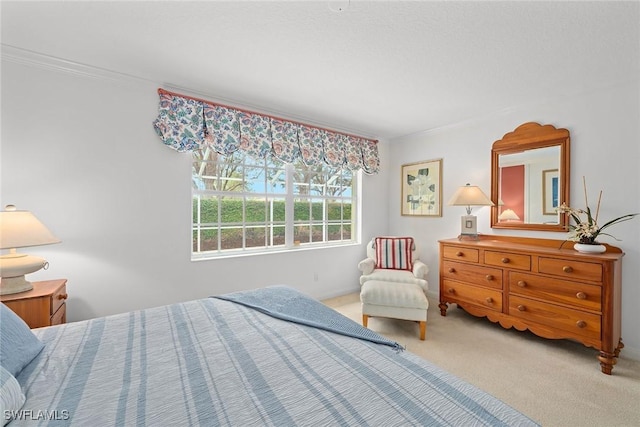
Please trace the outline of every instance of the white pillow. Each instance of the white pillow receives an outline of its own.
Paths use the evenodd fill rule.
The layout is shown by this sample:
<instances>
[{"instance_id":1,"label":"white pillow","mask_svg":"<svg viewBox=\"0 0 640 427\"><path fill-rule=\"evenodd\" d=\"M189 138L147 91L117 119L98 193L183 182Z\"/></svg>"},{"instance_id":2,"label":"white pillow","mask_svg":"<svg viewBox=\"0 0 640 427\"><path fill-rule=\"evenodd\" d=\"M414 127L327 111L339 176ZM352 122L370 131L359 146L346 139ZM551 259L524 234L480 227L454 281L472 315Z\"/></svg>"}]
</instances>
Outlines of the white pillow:
<instances>
[{"instance_id":1,"label":"white pillow","mask_svg":"<svg viewBox=\"0 0 640 427\"><path fill-rule=\"evenodd\" d=\"M12 420L11 416L11 412L20 410L24 404L26 399L18 382L12 374L0 365L0 417L2 420L2 425L4 426Z\"/></svg>"}]
</instances>

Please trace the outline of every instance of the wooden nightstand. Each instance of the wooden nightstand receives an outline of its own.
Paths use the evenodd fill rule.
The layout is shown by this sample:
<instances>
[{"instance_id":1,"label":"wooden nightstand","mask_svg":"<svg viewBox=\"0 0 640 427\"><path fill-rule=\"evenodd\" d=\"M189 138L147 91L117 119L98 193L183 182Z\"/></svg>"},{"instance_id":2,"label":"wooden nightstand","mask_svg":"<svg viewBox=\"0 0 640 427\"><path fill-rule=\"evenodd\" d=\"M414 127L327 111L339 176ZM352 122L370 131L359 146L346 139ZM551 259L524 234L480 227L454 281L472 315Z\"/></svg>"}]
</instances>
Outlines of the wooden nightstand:
<instances>
[{"instance_id":1,"label":"wooden nightstand","mask_svg":"<svg viewBox=\"0 0 640 427\"><path fill-rule=\"evenodd\" d=\"M66 279L59 279L47 281L32 282L33 289L29 291L20 293L5 295L0 297L0 301L15 312L28 324L30 328L35 328L66 323L66 306L65 301L68 297L66 291Z\"/></svg>"}]
</instances>

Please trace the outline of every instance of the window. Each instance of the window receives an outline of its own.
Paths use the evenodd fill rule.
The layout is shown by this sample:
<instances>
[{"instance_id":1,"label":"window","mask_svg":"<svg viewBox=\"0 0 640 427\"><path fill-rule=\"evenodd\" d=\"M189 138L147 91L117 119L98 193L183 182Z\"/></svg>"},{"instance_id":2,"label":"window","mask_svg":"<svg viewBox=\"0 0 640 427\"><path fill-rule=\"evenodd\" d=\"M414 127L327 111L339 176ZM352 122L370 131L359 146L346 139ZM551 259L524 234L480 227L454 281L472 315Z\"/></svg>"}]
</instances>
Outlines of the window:
<instances>
[{"instance_id":1,"label":"window","mask_svg":"<svg viewBox=\"0 0 640 427\"><path fill-rule=\"evenodd\" d=\"M319 246L354 242L356 229L356 182L358 174L345 168L333 169L324 163L314 166L306 166L300 161L293 164L285 164L272 158L260 159L253 158L240 151L224 156L207 148L193 151L192 184L193 203L192 236L192 259L197 259L242 253L256 253L299 246Z\"/></svg>"}]
</instances>

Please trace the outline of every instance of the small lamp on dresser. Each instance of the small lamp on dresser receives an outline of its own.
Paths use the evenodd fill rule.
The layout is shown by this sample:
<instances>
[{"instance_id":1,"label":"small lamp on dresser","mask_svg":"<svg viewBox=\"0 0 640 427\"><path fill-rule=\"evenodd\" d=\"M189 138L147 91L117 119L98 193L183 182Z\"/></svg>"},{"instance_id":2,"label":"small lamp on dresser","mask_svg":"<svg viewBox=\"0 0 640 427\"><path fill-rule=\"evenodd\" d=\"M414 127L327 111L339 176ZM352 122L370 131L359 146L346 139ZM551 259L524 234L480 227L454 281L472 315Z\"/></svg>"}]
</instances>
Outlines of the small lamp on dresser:
<instances>
[{"instance_id":1,"label":"small lamp on dresser","mask_svg":"<svg viewBox=\"0 0 640 427\"><path fill-rule=\"evenodd\" d=\"M478 238L477 229L477 217L471 214L472 206L493 206L494 204L478 186L473 186L468 183L466 185L459 188L453 195L448 204L452 206L466 206L466 211L467 215L461 217L461 231L460 238L466 236L474 238Z\"/></svg>"},{"instance_id":2,"label":"small lamp on dresser","mask_svg":"<svg viewBox=\"0 0 640 427\"><path fill-rule=\"evenodd\" d=\"M4 295L24 292L33 289L31 283L25 279L25 275L48 267L48 262L42 258L17 252L16 248L45 245L61 242L30 212L18 210L14 205L7 205L4 211L0 211L0 249L9 249L9 253L0 256L0 295Z\"/></svg>"}]
</instances>

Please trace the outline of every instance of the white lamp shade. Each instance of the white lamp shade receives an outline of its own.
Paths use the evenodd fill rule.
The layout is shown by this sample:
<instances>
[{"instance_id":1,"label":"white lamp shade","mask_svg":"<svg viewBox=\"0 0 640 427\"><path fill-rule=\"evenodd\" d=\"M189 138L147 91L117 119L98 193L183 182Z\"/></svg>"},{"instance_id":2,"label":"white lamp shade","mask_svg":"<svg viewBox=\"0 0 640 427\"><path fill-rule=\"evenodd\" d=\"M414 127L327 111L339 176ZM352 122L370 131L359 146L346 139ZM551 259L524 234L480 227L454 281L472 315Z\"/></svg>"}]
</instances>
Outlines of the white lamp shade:
<instances>
[{"instance_id":1,"label":"white lamp shade","mask_svg":"<svg viewBox=\"0 0 640 427\"><path fill-rule=\"evenodd\" d=\"M17 248L45 245L61 242L30 212L16 210L14 205L7 205L6 209L0 213L0 249L11 249L8 254L0 256L0 295L5 295L29 291L33 288L32 284L25 279L25 275L39 270L48 266L47 261L41 258L15 252Z\"/></svg>"},{"instance_id":2,"label":"white lamp shade","mask_svg":"<svg viewBox=\"0 0 640 427\"><path fill-rule=\"evenodd\" d=\"M498 217L498 219L502 221L515 220L520 220L520 217L511 209L507 209L503 211L502 211Z\"/></svg>"},{"instance_id":3,"label":"white lamp shade","mask_svg":"<svg viewBox=\"0 0 640 427\"><path fill-rule=\"evenodd\" d=\"M10 249L24 247L37 246L51 244L60 242L60 240L56 237L29 211L5 210L0 213L0 249Z\"/></svg>"},{"instance_id":4,"label":"white lamp shade","mask_svg":"<svg viewBox=\"0 0 640 427\"><path fill-rule=\"evenodd\" d=\"M474 186L467 184L459 188L453 195L448 204L454 206L493 206L494 204L478 186Z\"/></svg>"}]
</instances>

